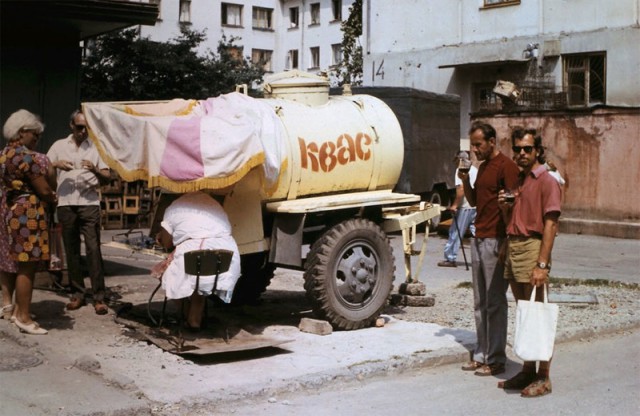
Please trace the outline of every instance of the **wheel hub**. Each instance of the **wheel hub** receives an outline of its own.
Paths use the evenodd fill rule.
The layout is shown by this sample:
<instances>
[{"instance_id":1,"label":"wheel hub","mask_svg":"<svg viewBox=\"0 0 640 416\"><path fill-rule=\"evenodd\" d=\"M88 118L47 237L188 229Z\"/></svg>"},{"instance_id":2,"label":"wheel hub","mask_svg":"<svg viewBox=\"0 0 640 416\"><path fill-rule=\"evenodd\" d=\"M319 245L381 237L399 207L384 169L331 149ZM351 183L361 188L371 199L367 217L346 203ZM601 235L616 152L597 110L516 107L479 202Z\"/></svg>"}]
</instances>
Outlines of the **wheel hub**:
<instances>
[{"instance_id":1,"label":"wheel hub","mask_svg":"<svg viewBox=\"0 0 640 416\"><path fill-rule=\"evenodd\" d=\"M346 276L346 283L352 293L360 298L371 290L375 284L375 262L359 250L357 250L352 253L354 254L343 260L351 263L350 272Z\"/></svg>"}]
</instances>

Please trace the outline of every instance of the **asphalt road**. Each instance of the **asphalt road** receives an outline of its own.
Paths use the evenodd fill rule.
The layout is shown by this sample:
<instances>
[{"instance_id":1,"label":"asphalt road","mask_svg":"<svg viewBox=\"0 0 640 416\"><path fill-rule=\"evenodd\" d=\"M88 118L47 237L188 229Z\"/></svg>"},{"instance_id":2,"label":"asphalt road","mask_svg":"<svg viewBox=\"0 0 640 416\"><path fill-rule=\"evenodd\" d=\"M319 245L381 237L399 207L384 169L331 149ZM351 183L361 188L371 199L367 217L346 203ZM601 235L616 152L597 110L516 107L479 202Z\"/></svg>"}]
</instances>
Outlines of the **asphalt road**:
<instances>
[{"instance_id":1,"label":"asphalt road","mask_svg":"<svg viewBox=\"0 0 640 416\"><path fill-rule=\"evenodd\" d=\"M339 331L325 337L299 332L296 323L309 312L304 309L290 309L293 298L281 287L281 297L269 313L264 306L243 310L243 316L253 317L257 334L292 339L284 348L236 356L184 359L126 335L127 331L113 320L117 304L113 305L109 315L98 317L89 306L73 312L64 311L65 297L50 291L34 291L34 311L39 322L51 332L47 336L35 337L22 334L5 321L0 321L0 415L36 415L151 414L155 415L270 414L387 414L404 409L404 414L451 414L449 408L464 414L495 414L525 406L519 396L506 395L494 387L495 380L480 379L445 364L463 361L468 354L465 346L474 343L474 333L427 323L392 321L382 329L372 328L356 331ZM617 405L638 391L638 339L634 336L618 340L627 351L611 350L605 353L575 353L566 345L559 346L554 373L555 393L534 403L556 403L569 414L582 403L602 403L602 407L584 406L584 414L602 414L606 408L624 416L629 408ZM639 283L640 241L561 234L556 246L552 276L600 278ZM122 297L121 301L142 309L157 283L147 272L159 258L104 245L107 285ZM437 268L446 239L431 235L428 241L427 254L420 278L429 287L471 280L471 271L465 271L461 256L457 269ZM292 390L289 407L279 396L262 411L242 413L245 402L253 399ZM305 402L307 394L330 385L341 386L336 396ZM402 282L403 265L399 238L393 237L397 260L396 283ZM368 385L372 389L380 382L382 391L370 390L366 396L353 396ZM493 399L509 401L510 407L491 408ZM622 385L607 378L612 370L626 381ZM422 372L401 374L400 369L423 368ZM289 279L292 285L301 291L302 279ZM103 242L108 242L117 231L103 233ZM264 401L251 404L257 411L266 405ZM380 381L375 378L380 374L394 374ZM551 408L541 408L548 414L559 414ZM631 410L638 410L638 400L634 399ZM578 373L574 366L585 367L584 373ZM348 382L355 379L364 379L365 383ZM325 413L313 413L319 409L330 409ZM420 376L432 376L429 380L421 381ZM518 366L510 364L509 371L515 371ZM441 408L433 407L441 397ZM236 404L224 407L234 399ZM635 378L627 378L629 370ZM337 400L344 393L345 400Z\"/></svg>"},{"instance_id":2,"label":"asphalt road","mask_svg":"<svg viewBox=\"0 0 640 416\"><path fill-rule=\"evenodd\" d=\"M320 391L309 389L241 405L218 406L210 415L242 415L285 416L289 415L330 416L352 415L387 416L392 414L409 415L484 415L513 414L521 416L558 415L604 415L629 416L640 414L640 334L637 330L590 341L578 341L559 345L556 350L552 371L553 394L538 398L521 398L518 391L506 392L496 387L497 381L513 376L518 370L517 366L509 366L508 373L495 377L479 377L461 371L458 363L356 382L339 384Z\"/></svg>"}]
</instances>

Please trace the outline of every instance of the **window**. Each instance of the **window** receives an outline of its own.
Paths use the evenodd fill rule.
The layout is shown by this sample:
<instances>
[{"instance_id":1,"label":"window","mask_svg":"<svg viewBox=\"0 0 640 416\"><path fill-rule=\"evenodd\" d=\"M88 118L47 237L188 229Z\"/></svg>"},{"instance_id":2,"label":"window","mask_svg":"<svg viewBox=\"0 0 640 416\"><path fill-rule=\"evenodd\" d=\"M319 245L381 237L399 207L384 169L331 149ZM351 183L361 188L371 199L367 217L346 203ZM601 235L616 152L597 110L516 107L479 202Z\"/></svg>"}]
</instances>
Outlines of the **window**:
<instances>
[{"instance_id":1,"label":"window","mask_svg":"<svg viewBox=\"0 0 640 416\"><path fill-rule=\"evenodd\" d=\"M484 0L484 5L485 7L499 5L518 4L520 3L520 0Z\"/></svg>"},{"instance_id":2,"label":"window","mask_svg":"<svg viewBox=\"0 0 640 416\"><path fill-rule=\"evenodd\" d=\"M472 111L496 111L502 109L502 101L493 91L495 84L475 84L473 87L473 106Z\"/></svg>"},{"instance_id":3,"label":"window","mask_svg":"<svg viewBox=\"0 0 640 416\"><path fill-rule=\"evenodd\" d=\"M162 13L161 0L150 0L150 3L153 4L157 5L158 9L158 15L157 20L160 21L162 20Z\"/></svg>"},{"instance_id":4,"label":"window","mask_svg":"<svg viewBox=\"0 0 640 416\"><path fill-rule=\"evenodd\" d=\"M342 19L342 0L332 0L332 5L333 21L341 21Z\"/></svg>"},{"instance_id":5,"label":"window","mask_svg":"<svg viewBox=\"0 0 640 416\"><path fill-rule=\"evenodd\" d=\"M298 67L298 50L289 50L287 56L286 68L289 69L297 69Z\"/></svg>"},{"instance_id":6,"label":"window","mask_svg":"<svg viewBox=\"0 0 640 416\"><path fill-rule=\"evenodd\" d=\"M564 85L567 92L567 104L570 106L588 106L598 104L604 104L606 95L606 80L605 76L606 64L606 57L605 53L594 53L592 54L584 54L563 56L564 68Z\"/></svg>"},{"instance_id":7,"label":"window","mask_svg":"<svg viewBox=\"0 0 640 416\"><path fill-rule=\"evenodd\" d=\"M252 49L252 63L263 68L264 71L268 72L272 72L272 63L271 63L273 51L269 50L257 49Z\"/></svg>"},{"instance_id":8,"label":"window","mask_svg":"<svg viewBox=\"0 0 640 416\"><path fill-rule=\"evenodd\" d=\"M191 21L191 1L189 0L180 0L179 5L180 12L179 17L179 21L182 23L190 23Z\"/></svg>"},{"instance_id":9,"label":"window","mask_svg":"<svg viewBox=\"0 0 640 416\"><path fill-rule=\"evenodd\" d=\"M332 51L332 59L331 63L334 67L335 66L339 65L342 61L343 56L342 55L342 45L340 44L333 44L331 45Z\"/></svg>"},{"instance_id":10,"label":"window","mask_svg":"<svg viewBox=\"0 0 640 416\"><path fill-rule=\"evenodd\" d=\"M293 8L289 8L290 24L290 28L297 28L299 24L299 8L297 7L291 7Z\"/></svg>"},{"instance_id":11,"label":"window","mask_svg":"<svg viewBox=\"0 0 640 416\"><path fill-rule=\"evenodd\" d=\"M222 25L231 26L242 27L242 5L233 4L227 3L221 3L221 12L222 16L221 21Z\"/></svg>"},{"instance_id":12,"label":"window","mask_svg":"<svg viewBox=\"0 0 640 416\"><path fill-rule=\"evenodd\" d=\"M320 48L318 47L311 47L310 50L310 68L319 68L320 66Z\"/></svg>"},{"instance_id":13,"label":"window","mask_svg":"<svg viewBox=\"0 0 640 416\"><path fill-rule=\"evenodd\" d=\"M310 6L310 15L311 13L310 25L319 25L320 23L320 3L312 3Z\"/></svg>"},{"instance_id":14,"label":"window","mask_svg":"<svg viewBox=\"0 0 640 416\"><path fill-rule=\"evenodd\" d=\"M252 27L255 29L272 29L272 19L273 9L264 8L260 7L253 7L253 20Z\"/></svg>"}]
</instances>

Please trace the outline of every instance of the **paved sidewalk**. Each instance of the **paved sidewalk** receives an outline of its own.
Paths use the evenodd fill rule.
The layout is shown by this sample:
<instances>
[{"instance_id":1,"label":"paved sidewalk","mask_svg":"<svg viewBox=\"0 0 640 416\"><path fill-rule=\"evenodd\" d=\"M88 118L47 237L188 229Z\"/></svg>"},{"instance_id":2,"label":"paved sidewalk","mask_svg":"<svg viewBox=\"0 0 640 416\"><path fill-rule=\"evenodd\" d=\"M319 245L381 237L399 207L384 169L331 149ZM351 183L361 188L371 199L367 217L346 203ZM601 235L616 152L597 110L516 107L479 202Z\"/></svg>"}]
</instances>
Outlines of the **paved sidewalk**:
<instances>
[{"instance_id":1,"label":"paved sidewalk","mask_svg":"<svg viewBox=\"0 0 640 416\"><path fill-rule=\"evenodd\" d=\"M43 327L51 329L49 335L38 337L22 335L6 321L0 321L0 399L3 414L61 415L116 414L182 414L193 404L213 403L251 396L275 394L280 391L311 387L341 379L349 380L411 368L466 360L469 346L475 342L475 334L469 331L435 325L389 319L385 327L333 333L327 337L298 332L296 322L310 311L288 312L287 299L298 300L302 285L301 279L297 288L276 288L281 296L270 304L283 310L281 315L272 317L259 306L246 309L245 313L273 320L271 325L255 329L265 335L293 339L279 348L211 357L185 358L164 352L156 347L124 335L125 329L113 321L114 311L104 317L96 316L90 306L73 312L64 311L65 298L52 291L38 290L34 292L33 309ZM562 235L557 239L552 276L572 278L600 278L640 283L640 241L575 235ZM148 276L148 270L160 259L151 255L105 246L103 250L107 272L107 285L122 295L121 301L143 306L157 282ZM441 258L445 240L435 235L429 238L427 255L420 278L428 288L471 280L470 272L465 272L461 252L457 269L438 268L436 264ZM394 238L398 270L403 270L398 238ZM116 232L103 232L103 242L108 242ZM559 341L576 335L559 331Z\"/></svg>"}]
</instances>

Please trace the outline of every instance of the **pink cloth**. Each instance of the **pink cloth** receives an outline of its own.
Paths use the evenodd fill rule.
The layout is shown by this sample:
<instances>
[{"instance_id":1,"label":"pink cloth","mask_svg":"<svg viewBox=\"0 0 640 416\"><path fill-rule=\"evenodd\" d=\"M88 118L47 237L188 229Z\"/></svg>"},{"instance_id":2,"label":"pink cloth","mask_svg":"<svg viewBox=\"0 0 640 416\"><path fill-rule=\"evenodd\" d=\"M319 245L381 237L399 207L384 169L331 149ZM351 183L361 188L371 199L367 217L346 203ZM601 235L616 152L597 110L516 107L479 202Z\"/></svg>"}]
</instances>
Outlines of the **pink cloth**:
<instances>
[{"instance_id":1,"label":"pink cloth","mask_svg":"<svg viewBox=\"0 0 640 416\"><path fill-rule=\"evenodd\" d=\"M561 213L561 187L555 178L549 174L545 166L542 165L535 169L525 178L515 202L512 213L512 218L507 230L508 235L528 237L535 236L541 236L544 229L544 223L543 219L544 215L553 212Z\"/></svg>"}]
</instances>

